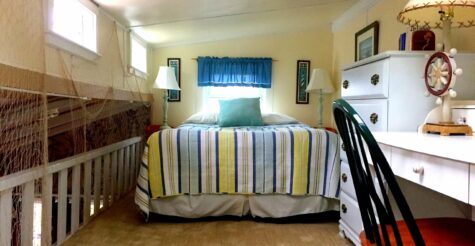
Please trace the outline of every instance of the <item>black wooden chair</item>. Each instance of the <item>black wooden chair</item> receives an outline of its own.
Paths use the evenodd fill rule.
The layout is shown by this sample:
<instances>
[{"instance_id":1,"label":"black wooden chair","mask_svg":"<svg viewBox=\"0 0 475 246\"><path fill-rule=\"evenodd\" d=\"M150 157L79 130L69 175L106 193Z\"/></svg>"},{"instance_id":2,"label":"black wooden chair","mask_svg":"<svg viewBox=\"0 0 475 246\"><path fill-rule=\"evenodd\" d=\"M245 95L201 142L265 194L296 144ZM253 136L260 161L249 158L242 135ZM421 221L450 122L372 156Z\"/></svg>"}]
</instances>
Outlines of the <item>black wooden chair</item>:
<instances>
[{"instance_id":1,"label":"black wooden chair","mask_svg":"<svg viewBox=\"0 0 475 246\"><path fill-rule=\"evenodd\" d=\"M333 112L339 133L343 141L355 189L364 229L360 234L360 239L363 245L475 245L475 223L471 220L455 218L443 218L421 219L415 220L403 194L386 159L370 131L362 119L357 113L345 100L340 99L333 102ZM396 221L393 210L389 201L388 192L391 193L402 216L403 221Z\"/></svg>"}]
</instances>

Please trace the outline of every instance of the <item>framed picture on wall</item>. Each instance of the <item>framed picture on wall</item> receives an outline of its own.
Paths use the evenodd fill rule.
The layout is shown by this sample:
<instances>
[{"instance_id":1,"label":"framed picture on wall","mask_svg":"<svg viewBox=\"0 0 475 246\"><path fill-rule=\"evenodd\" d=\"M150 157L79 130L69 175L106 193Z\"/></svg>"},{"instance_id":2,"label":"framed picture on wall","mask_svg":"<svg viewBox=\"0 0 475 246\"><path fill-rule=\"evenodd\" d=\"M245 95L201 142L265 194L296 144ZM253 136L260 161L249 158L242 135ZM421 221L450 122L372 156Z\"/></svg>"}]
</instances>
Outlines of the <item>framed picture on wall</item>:
<instances>
[{"instance_id":1,"label":"framed picture on wall","mask_svg":"<svg viewBox=\"0 0 475 246\"><path fill-rule=\"evenodd\" d=\"M179 58L168 58L167 61L168 66L174 68L176 79L179 87L181 88L181 59ZM171 102L180 102L181 98L181 92L178 90L168 90L168 94L169 96L168 101Z\"/></svg>"},{"instance_id":2,"label":"framed picture on wall","mask_svg":"<svg viewBox=\"0 0 475 246\"><path fill-rule=\"evenodd\" d=\"M308 60L298 60L297 62L297 66L296 97L296 104L308 104L309 102L309 94L305 92L305 88L306 89L310 79L310 61Z\"/></svg>"},{"instance_id":3,"label":"framed picture on wall","mask_svg":"<svg viewBox=\"0 0 475 246\"><path fill-rule=\"evenodd\" d=\"M375 21L369 25L359 31L355 35L355 62L369 57L378 54L379 32L379 22Z\"/></svg>"}]
</instances>

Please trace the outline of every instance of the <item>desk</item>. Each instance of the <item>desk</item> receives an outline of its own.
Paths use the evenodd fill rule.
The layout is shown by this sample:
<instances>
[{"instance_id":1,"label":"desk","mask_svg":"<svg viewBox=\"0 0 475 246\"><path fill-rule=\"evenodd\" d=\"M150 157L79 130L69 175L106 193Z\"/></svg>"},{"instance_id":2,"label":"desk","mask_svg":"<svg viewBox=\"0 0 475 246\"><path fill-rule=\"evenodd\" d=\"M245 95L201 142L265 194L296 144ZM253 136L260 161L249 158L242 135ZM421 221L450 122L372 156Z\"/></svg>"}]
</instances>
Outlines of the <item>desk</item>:
<instances>
[{"instance_id":1,"label":"desk","mask_svg":"<svg viewBox=\"0 0 475 246\"><path fill-rule=\"evenodd\" d=\"M430 134L420 134L413 132L375 132L373 134L377 142L384 147L385 154L395 175L402 178L440 193L472 206L472 219L475 219L475 184L475 153L475 137L471 136L450 136L446 137Z\"/></svg>"}]
</instances>

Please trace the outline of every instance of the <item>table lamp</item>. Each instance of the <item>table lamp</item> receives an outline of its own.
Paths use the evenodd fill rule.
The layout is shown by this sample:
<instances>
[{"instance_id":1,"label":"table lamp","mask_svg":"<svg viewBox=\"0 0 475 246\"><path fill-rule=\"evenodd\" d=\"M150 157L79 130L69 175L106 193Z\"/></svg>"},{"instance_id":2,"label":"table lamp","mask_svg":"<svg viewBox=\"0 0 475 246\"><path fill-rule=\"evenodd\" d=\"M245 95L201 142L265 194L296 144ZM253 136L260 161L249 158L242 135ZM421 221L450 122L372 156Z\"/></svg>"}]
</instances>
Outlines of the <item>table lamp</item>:
<instances>
[{"instance_id":1,"label":"table lamp","mask_svg":"<svg viewBox=\"0 0 475 246\"><path fill-rule=\"evenodd\" d=\"M399 14L397 18L401 22L416 29L422 28L441 29L443 30L443 38L444 50L448 52L451 47L451 28L456 27L458 28L475 26L475 1L471 0L410 0Z\"/></svg>"},{"instance_id":2,"label":"table lamp","mask_svg":"<svg viewBox=\"0 0 475 246\"><path fill-rule=\"evenodd\" d=\"M475 26L475 1L471 0L410 0L398 15L397 19L404 24L410 26L414 29L443 29L442 45L437 45L439 51L446 51L444 52L436 52L430 57L425 70L424 76L427 89L426 96L433 95L438 97L436 102L441 105L439 113L435 113L430 112L426 118L426 123L423 127L436 127L440 131L442 136L442 131L452 132L457 132L462 128L451 121L451 112L450 105L451 98L456 96L456 92L451 88L454 86L456 76L462 75L462 70L456 67L454 58L457 52L451 45L451 27L459 28ZM432 115L437 115L436 117L440 119L438 123L431 123L427 122L428 118L433 118Z\"/></svg>"},{"instance_id":3,"label":"table lamp","mask_svg":"<svg viewBox=\"0 0 475 246\"><path fill-rule=\"evenodd\" d=\"M329 75L327 71L323 69L319 68L315 69L313 69L310 81L305 91L310 93L317 92L319 93L319 116L318 127L322 128L323 124L323 94L329 94L333 92L334 88Z\"/></svg>"},{"instance_id":4,"label":"table lamp","mask_svg":"<svg viewBox=\"0 0 475 246\"><path fill-rule=\"evenodd\" d=\"M180 90L180 89L176 80L175 72L173 68L171 67L164 66L160 66L158 74L154 84L153 88L164 89L165 91L163 95L163 123L161 127L159 128L163 129L167 129L170 128L167 123L168 105L168 90Z\"/></svg>"}]
</instances>

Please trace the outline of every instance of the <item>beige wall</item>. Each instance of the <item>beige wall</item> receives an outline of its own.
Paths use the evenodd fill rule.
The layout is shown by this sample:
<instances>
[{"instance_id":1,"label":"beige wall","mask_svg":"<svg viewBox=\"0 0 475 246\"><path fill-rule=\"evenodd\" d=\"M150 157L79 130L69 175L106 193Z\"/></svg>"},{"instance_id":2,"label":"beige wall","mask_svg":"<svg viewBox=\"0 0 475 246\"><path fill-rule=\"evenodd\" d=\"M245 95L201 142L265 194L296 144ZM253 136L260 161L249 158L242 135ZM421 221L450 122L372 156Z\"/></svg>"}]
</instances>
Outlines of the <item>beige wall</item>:
<instances>
[{"instance_id":1,"label":"beige wall","mask_svg":"<svg viewBox=\"0 0 475 246\"><path fill-rule=\"evenodd\" d=\"M304 32L269 35L205 43L159 48L155 50L155 72L151 75L155 78L158 65L167 65L167 58L172 57L181 58L182 76L181 85L182 93L181 102L169 103L169 124L175 126L179 124L192 114L199 110L201 89L197 88L197 62L191 59L199 56L207 56L254 57L270 57L278 61L273 62L272 101L273 111L289 115L305 123L315 126L317 121L317 96L310 94L310 105L295 104L296 84L296 62L300 59L310 60L312 68L322 67L330 71L332 65L331 61L332 51L332 36L330 26L326 27ZM155 101L152 111L152 122L161 123L161 95L162 91L154 90ZM329 109L330 101L326 99L326 109ZM324 122L330 122L328 117L324 117Z\"/></svg>"},{"instance_id":2,"label":"beige wall","mask_svg":"<svg viewBox=\"0 0 475 246\"><path fill-rule=\"evenodd\" d=\"M379 53L390 50L398 50L398 42L400 34L404 32L410 32L410 28L397 21L396 17L406 4L408 0L382 0L362 14L353 19L333 33L333 74L334 80L338 89L334 96L339 98L339 82L341 79L340 69L344 66L354 62L354 37L355 33L369 24L375 21L379 21ZM452 29L452 46L456 48L461 52L475 52L475 44L474 40L475 34L475 28L464 28L460 29ZM441 30L434 30L436 37L436 42L441 42Z\"/></svg>"},{"instance_id":3,"label":"beige wall","mask_svg":"<svg viewBox=\"0 0 475 246\"><path fill-rule=\"evenodd\" d=\"M114 29L115 24L111 19L103 14L98 15L98 51L102 56L95 61L90 61L77 57L73 57L68 53L44 44L43 0L0 0L0 29L2 33L0 37L0 63L38 72L43 72L65 78L97 85L135 91L148 92L147 83L141 79L136 80L131 75L124 79L121 58L124 54L124 41L128 37L128 33L119 28L117 33Z\"/></svg>"}]
</instances>

